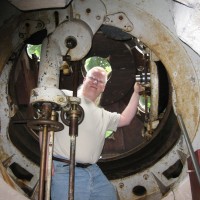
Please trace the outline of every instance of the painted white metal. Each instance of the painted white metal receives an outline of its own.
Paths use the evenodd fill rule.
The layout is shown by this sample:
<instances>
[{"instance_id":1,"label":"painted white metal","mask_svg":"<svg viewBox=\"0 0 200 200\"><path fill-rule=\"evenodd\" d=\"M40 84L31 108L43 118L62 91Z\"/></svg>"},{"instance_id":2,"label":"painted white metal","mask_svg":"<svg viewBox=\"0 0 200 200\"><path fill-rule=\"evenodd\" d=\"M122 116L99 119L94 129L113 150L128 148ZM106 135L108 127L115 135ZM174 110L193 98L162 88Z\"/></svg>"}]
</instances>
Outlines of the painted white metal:
<instances>
[{"instance_id":1,"label":"painted white metal","mask_svg":"<svg viewBox=\"0 0 200 200\"><path fill-rule=\"evenodd\" d=\"M52 39L46 38L45 38L42 44L42 49L41 54L39 71L38 80L38 87L58 88L59 86L59 79L60 71L59 67L61 66L62 62L62 55L59 48L58 44L55 43L50 40ZM60 33L63 34L63 32Z\"/></svg>"},{"instance_id":2,"label":"painted white metal","mask_svg":"<svg viewBox=\"0 0 200 200\"><path fill-rule=\"evenodd\" d=\"M181 40L182 40L186 43L199 54L200 54L200 36L199 38L200 32L200 23L199 25L200 17L200 1L197 1L195 2L186 3L190 5L188 6L186 6L182 4L176 2L174 5L174 18L176 29L176 31ZM182 2L180 3L184 3L186 2Z\"/></svg>"},{"instance_id":3,"label":"painted white metal","mask_svg":"<svg viewBox=\"0 0 200 200\"><path fill-rule=\"evenodd\" d=\"M171 190L167 196L163 197L163 199L161 200L175 200L173 199L180 200L192 200L192 194L190 189L191 185L190 186L189 174L185 179L180 182L182 183L179 183L179 187L174 186Z\"/></svg>"},{"instance_id":4,"label":"painted white metal","mask_svg":"<svg viewBox=\"0 0 200 200\"><path fill-rule=\"evenodd\" d=\"M128 19L125 13L119 12L117 13L111 14L107 14L105 18L104 23L106 25L114 26L119 28L126 32L128 32L132 31L134 27L132 22Z\"/></svg>"},{"instance_id":5,"label":"painted white metal","mask_svg":"<svg viewBox=\"0 0 200 200\"><path fill-rule=\"evenodd\" d=\"M43 66L39 68L38 84L38 88L36 88L31 91L30 101L31 105L37 102L51 102L62 106L66 106L67 102L67 99L62 91L58 89L59 85L60 66L62 62L62 58L61 55L60 50L56 44L55 46L55 43L48 42L50 41L46 38L43 42L41 56L41 58L40 65Z\"/></svg>"},{"instance_id":6,"label":"painted white metal","mask_svg":"<svg viewBox=\"0 0 200 200\"><path fill-rule=\"evenodd\" d=\"M150 69L151 81L150 79L151 83L151 102L150 115L151 121L154 121L158 119L158 113L159 97L159 80L157 67L155 63L156 62L151 61L150 64Z\"/></svg>"},{"instance_id":7,"label":"painted white metal","mask_svg":"<svg viewBox=\"0 0 200 200\"><path fill-rule=\"evenodd\" d=\"M48 8L61 8L66 6L72 1L70 0L41 0L43 1L39 0L34 0L30 1L30 0L29 1L25 0L9 0L10 4L11 3L19 9L22 10L34 10Z\"/></svg>"},{"instance_id":8,"label":"painted white metal","mask_svg":"<svg viewBox=\"0 0 200 200\"><path fill-rule=\"evenodd\" d=\"M67 98L63 92L57 88L53 87L39 87L41 88L36 88L31 91L30 103L33 104L39 102L51 102L61 106L61 107L65 107L68 103L68 99Z\"/></svg>"},{"instance_id":9,"label":"painted white metal","mask_svg":"<svg viewBox=\"0 0 200 200\"><path fill-rule=\"evenodd\" d=\"M181 42L175 33L175 29L172 12L177 11L172 9L174 2L167 0L146 0L142 1L138 0L126 0L124 1L116 0L114 4L112 0L103 0L97 5L102 6L102 11L97 9L99 13L98 15L93 14L91 18L85 12L87 7L93 10L96 5L90 1L74 1L73 4L75 18L80 19L88 24L94 34L101 24L104 15L111 16L117 16L116 13L123 13L130 22L132 29L126 29L129 33L138 38L149 47L164 64L170 76L174 89L174 96L176 97L174 101L174 107L176 112L181 112L183 116L187 130L194 141L195 149L200 148L199 108L199 86L200 68L199 70L200 57L190 48ZM121 200L141 199L141 197L135 196L132 192L133 187L139 184L143 185L147 190L146 198L154 200L162 198L158 185L155 179L156 176L166 187L175 183L174 187L182 190L181 184L187 175L187 166L185 165L180 177L172 180L168 180L161 174L165 170L180 158L179 151L187 155L187 149L183 138L180 139L171 151L158 162L144 171L123 179L112 181L118 190ZM29 184L30 188L34 186L38 177L38 167L26 159L12 144L7 136L7 131L9 120L9 106L7 92L7 84L9 72L12 63L6 65L4 61L4 70L1 76L0 96L2 101L1 114L0 154L4 159L15 153L14 161L19 162L26 169L35 175ZM46 12L43 14L35 14L35 19L40 15L44 20L45 26L49 28L49 33L54 31L55 25L52 20L52 12ZM17 29L11 38L15 42L10 45L10 52L23 42L18 38ZM113 17L112 25L124 27L123 23L119 23L119 18ZM2 42L0 50L1 55L11 56L5 54L1 48L7 46ZM63 22L65 17L64 10L61 10ZM84 4L84 10L76 2ZM78 50L77 56L84 56ZM196 44L196 39L192 41ZM0 60L1 67L3 62ZM68 7L65 12L69 11ZM190 95L187 94L189 90ZM190 191L190 188L186 188Z\"/></svg>"},{"instance_id":10,"label":"painted white metal","mask_svg":"<svg viewBox=\"0 0 200 200\"><path fill-rule=\"evenodd\" d=\"M72 3L72 9L73 7L72 14L74 19L80 19L86 23L87 23L90 28L91 29L93 34L98 30L104 21L106 13L106 9L105 4L103 4L101 0L83 0L85 1L79 0L73 0Z\"/></svg>"},{"instance_id":11,"label":"painted white metal","mask_svg":"<svg viewBox=\"0 0 200 200\"><path fill-rule=\"evenodd\" d=\"M0 113L1 126L0 135L0 160L3 161L13 155L11 162L12 163L16 162L17 163L22 167L34 175L32 179L28 182L26 183L28 187L33 188L36 184L38 180L39 176L39 170L38 166L25 157L24 156L12 143L9 137L8 130L8 126L10 119L10 113L12 113L12 108L10 105L8 94L8 80L10 71L13 64L14 63L10 62L9 63L5 65L4 69L1 74L0 89L0 102L1 100ZM8 172L12 178L17 180L17 179L10 169Z\"/></svg>"},{"instance_id":12,"label":"painted white metal","mask_svg":"<svg viewBox=\"0 0 200 200\"><path fill-rule=\"evenodd\" d=\"M43 41L42 48L40 66L39 71L38 84L38 88L32 90L30 102L33 104L37 102L46 102L44 101L55 103L62 106L66 106L67 102L66 98L58 88L59 86L59 82L60 68L62 64L64 56L70 56L70 61L77 61L83 58L89 51L91 47L93 34L98 30L103 21L105 13L105 7L101 2L97 1L77 1L79 0L73 2L73 11L72 9L73 16L59 24L50 36ZM73 38L77 44L76 46L71 49L67 47L66 42L67 38ZM31 23L32 27L36 27ZM37 24L39 22L33 21ZM87 25L90 24L91 28ZM23 24L22 27L26 27ZM87 21L85 22L81 20Z\"/></svg>"},{"instance_id":13,"label":"painted white metal","mask_svg":"<svg viewBox=\"0 0 200 200\"><path fill-rule=\"evenodd\" d=\"M3 199L6 200L10 199L21 200L26 200L30 199L26 197L18 192L12 188L7 184L6 184L2 178L1 176L0 179L0 186L1 184L0 191L0 199L3 200Z\"/></svg>"},{"instance_id":14,"label":"painted white metal","mask_svg":"<svg viewBox=\"0 0 200 200\"><path fill-rule=\"evenodd\" d=\"M200 1L198 0L176 0L176 2L181 2L179 3L184 4L188 6L189 7L195 7L196 5L196 4L200 3ZM180 21L180 23L181 23L181 22Z\"/></svg>"},{"instance_id":15,"label":"painted white metal","mask_svg":"<svg viewBox=\"0 0 200 200\"><path fill-rule=\"evenodd\" d=\"M175 89L174 92L177 97L177 102L173 104L177 112L182 114L186 127L188 127L188 132L191 138L194 138L197 128L199 121L199 103L199 96L198 92L199 88L199 85L193 64L190 59L178 37L171 32L170 27L166 28L164 22L160 23L160 21L155 18L150 14L133 5L130 0L127 4L123 1L119 1L113 5L112 0L105 0L104 2L106 6L108 14L113 13L120 10L126 14L128 18L132 21L134 27L133 31L129 32L129 33L138 38L152 51L160 60L164 65L169 75L171 81ZM170 9L170 6L163 8L162 1L158 1L155 5L150 4L150 10L154 5L154 9L164 9L162 10ZM172 20L171 16L169 12L167 12L165 18L169 26L168 20ZM190 91L191 96L188 96L188 91ZM181 82L182 87L179 86ZM174 27L171 29L174 30Z\"/></svg>"},{"instance_id":16,"label":"painted white metal","mask_svg":"<svg viewBox=\"0 0 200 200\"><path fill-rule=\"evenodd\" d=\"M91 47L93 34L90 28L84 21L80 20L72 20L70 21L66 21L59 25L49 38L49 44L51 44L51 39L54 44L56 45L54 47L60 50L60 56L58 53L54 54L52 52L52 58L53 54L58 60L59 56L62 58L62 56L68 55L71 57L71 61L77 61L83 58L89 51ZM77 44L74 48L71 49L66 46L66 41L68 37L72 37L76 40ZM50 45L49 50L53 49ZM51 61L51 58L49 61L53 62L53 59ZM41 68L42 66L43 62L42 64L41 62ZM58 66L56 67L61 67L59 66Z\"/></svg>"},{"instance_id":17,"label":"painted white metal","mask_svg":"<svg viewBox=\"0 0 200 200\"><path fill-rule=\"evenodd\" d=\"M158 162L154 165L145 170L138 173L132 176L127 177L122 179L117 179L113 181L113 183L116 187L118 191L120 198L120 200L128 200L146 198L154 200L157 199L162 199L162 194L161 194L159 186L155 178L155 175L160 181L164 187L171 187L177 180L178 182L178 178L170 179L168 180L162 173L170 166L174 164L180 157L179 151L184 152L182 153L187 154L187 151L186 144L183 137L180 138L180 139L171 151ZM144 186L148 192L144 195L140 196L133 194L132 190L135 186L139 186L137 185ZM187 167L185 166L184 170L183 168L184 173L186 173Z\"/></svg>"}]
</instances>

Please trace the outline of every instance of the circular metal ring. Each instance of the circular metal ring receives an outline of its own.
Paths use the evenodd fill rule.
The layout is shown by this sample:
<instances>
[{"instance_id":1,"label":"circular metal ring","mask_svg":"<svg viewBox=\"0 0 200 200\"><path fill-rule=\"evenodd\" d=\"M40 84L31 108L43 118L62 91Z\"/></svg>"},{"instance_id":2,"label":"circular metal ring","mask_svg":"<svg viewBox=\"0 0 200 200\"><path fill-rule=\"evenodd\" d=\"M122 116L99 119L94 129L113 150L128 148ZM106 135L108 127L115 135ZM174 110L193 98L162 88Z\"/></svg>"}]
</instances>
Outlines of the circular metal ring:
<instances>
[{"instance_id":1,"label":"circular metal ring","mask_svg":"<svg viewBox=\"0 0 200 200\"><path fill-rule=\"evenodd\" d=\"M72 112L72 110L66 111L65 112L62 108L61 113L61 119L64 124L68 126L70 125L70 112ZM80 114L78 117L78 124L79 124L83 121L84 117L84 112L83 108L79 105L77 105L77 109Z\"/></svg>"},{"instance_id":2,"label":"circular metal ring","mask_svg":"<svg viewBox=\"0 0 200 200\"><path fill-rule=\"evenodd\" d=\"M55 132L60 131L64 129L64 125L62 123L55 121L51 120L39 119L34 119L36 120L31 120L27 122L27 126L32 129L34 130L43 131L44 127L44 125L47 125L48 131L53 131Z\"/></svg>"}]
</instances>

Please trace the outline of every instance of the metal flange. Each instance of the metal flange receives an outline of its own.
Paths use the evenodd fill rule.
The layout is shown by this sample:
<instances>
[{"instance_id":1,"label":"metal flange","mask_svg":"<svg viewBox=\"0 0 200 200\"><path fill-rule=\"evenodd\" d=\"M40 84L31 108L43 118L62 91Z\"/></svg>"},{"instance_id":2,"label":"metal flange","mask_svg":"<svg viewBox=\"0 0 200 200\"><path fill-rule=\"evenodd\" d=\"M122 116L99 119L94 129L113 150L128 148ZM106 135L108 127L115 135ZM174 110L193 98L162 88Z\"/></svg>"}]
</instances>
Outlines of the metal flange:
<instances>
[{"instance_id":1,"label":"metal flange","mask_svg":"<svg viewBox=\"0 0 200 200\"><path fill-rule=\"evenodd\" d=\"M52 131L56 132L60 131L64 129L64 125L62 123L55 121L51 120L39 119L33 119L35 120L31 120L27 122L27 126L32 129L35 130L39 131L43 131L45 125L46 127L47 125L48 131Z\"/></svg>"}]
</instances>

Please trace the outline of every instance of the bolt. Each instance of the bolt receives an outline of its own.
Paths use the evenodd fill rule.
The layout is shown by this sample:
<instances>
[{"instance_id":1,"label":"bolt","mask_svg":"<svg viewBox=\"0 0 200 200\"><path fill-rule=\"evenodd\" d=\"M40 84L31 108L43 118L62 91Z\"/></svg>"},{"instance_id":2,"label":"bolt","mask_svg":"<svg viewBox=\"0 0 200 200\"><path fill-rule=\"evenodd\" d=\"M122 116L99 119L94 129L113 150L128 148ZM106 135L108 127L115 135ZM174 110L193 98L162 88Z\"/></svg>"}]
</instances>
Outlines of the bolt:
<instances>
[{"instance_id":1,"label":"bolt","mask_svg":"<svg viewBox=\"0 0 200 200\"><path fill-rule=\"evenodd\" d=\"M59 100L59 102L63 102L64 101L63 97L60 97Z\"/></svg>"},{"instance_id":2,"label":"bolt","mask_svg":"<svg viewBox=\"0 0 200 200\"><path fill-rule=\"evenodd\" d=\"M119 20L123 20L123 16L121 14L119 17Z\"/></svg>"},{"instance_id":3,"label":"bolt","mask_svg":"<svg viewBox=\"0 0 200 200\"><path fill-rule=\"evenodd\" d=\"M110 22L110 18L109 17L105 17L105 20L103 20L107 23L109 23Z\"/></svg>"},{"instance_id":4,"label":"bolt","mask_svg":"<svg viewBox=\"0 0 200 200\"><path fill-rule=\"evenodd\" d=\"M76 19L80 19L80 17L81 19L80 14L76 14L75 17Z\"/></svg>"},{"instance_id":5,"label":"bolt","mask_svg":"<svg viewBox=\"0 0 200 200\"><path fill-rule=\"evenodd\" d=\"M67 37L65 41L66 45L67 48L72 49L76 47L77 45L77 41L75 37L71 36L70 36L68 37Z\"/></svg>"},{"instance_id":6,"label":"bolt","mask_svg":"<svg viewBox=\"0 0 200 200\"><path fill-rule=\"evenodd\" d=\"M38 22L36 28L40 29L41 28L43 27L43 24L40 22Z\"/></svg>"},{"instance_id":7,"label":"bolt","mask_svg":"<svg viewBox=\"0 0 200 200\"><path fill-rule=\"evenodd\" d=\"M119 183L119 187L122 188L124 187L124 183Z\"/></svg>"},{"instance_id":8,"label":"bolt","mask_svg":"<svg viewBox=\"0 0 200 200\"><path fill-rule=\"evenodd\" d=\"M133 30L133 29L129 24L126 29L128 32Z\"/></svg>"},{"instance_id":9,"label":"bolt","mask_svg":"<svg viewBox=\"0 0 200 200\"><path fill-rule=\"evenodd\" d=\"M149 175L148 174L144 174L143 177L146 181L149 177Z\"/></svg>"},{"instance_id":10,"label":"bolt","mask_svg":"<svg viewBox=\"0 0 200 200\"><path fill-rule=\"evenodd\" d=\"M96 19L99 20L102 18L98 15L97 17L96 15Z\"/></svg>"}]
</instances>

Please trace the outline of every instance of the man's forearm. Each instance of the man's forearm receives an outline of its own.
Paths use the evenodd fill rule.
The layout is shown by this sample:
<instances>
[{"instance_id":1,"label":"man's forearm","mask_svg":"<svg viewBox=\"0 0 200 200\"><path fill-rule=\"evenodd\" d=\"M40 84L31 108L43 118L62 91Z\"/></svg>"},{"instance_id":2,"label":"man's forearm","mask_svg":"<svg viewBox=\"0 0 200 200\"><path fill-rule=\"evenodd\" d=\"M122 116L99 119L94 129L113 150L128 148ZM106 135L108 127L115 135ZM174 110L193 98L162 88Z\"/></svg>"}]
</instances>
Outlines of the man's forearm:
<instances>
[{"instance_id":1,"label":"man's forearm","mask_svg":"<svg viewBox=\"0 0 200 200\"><path fill-rule=\"evenodd\" d=\"M135 115L137 111L138 101L139 103L139 97L140 97L139 93L135 91L132 95L130 100L128 104L124 110L121 114L120 121L118 127L126 126L129 125Z\"/></svg>"}]
</instances>

